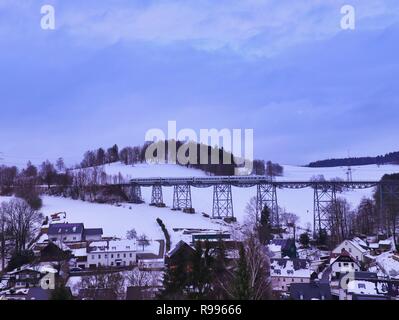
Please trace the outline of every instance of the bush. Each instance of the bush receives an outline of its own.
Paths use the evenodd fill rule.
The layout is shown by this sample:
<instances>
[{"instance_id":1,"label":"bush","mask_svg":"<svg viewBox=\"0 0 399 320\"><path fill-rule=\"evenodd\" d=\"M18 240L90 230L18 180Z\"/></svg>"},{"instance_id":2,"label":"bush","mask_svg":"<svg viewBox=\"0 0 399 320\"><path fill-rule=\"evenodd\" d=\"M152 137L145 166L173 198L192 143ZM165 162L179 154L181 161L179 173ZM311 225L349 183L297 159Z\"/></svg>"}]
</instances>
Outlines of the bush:
<instances>
[{"instance_id":1,"label":"bush","mask_svg":"<svg viewBox=\"0 0 399 320\"><path fill-rule=\"evenodd\" d=\"M32 250L26 250L19 253L14 253L11 258L8 264L7 269L8 272L20 267L26 264L31 264L34 260L34 254Z\"/></svg>"}]
</instances>

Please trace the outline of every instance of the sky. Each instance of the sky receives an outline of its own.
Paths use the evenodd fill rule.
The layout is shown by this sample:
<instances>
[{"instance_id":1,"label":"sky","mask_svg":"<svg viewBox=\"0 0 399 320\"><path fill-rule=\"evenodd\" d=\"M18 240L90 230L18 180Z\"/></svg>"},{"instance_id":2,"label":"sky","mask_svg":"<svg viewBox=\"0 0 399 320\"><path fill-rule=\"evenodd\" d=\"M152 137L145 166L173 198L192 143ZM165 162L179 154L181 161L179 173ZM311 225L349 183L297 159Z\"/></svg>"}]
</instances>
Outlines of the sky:
<instances>
[{"instance_id":1,"label":"sky","mask_svg":"<svg viewBox=\"0 0 399 320\"><path fill-rule=\"evenodd\" d=\"M166 130L168 120L177 121L177 129L254 129L254 157L286 164L304 164L319 159L350 156L376 155L399 150L399 89L399 2L395 0L176 0L0 0L0 164L24 165L28 161L53 160L61 156L70 164L80 162L84 151L117 144L121 147L142 144L147 130L154 128ZM355 30L341 29L342 5L352 5L355 9ZM55 10L55 30L41 29L42 5L52 5Z\"/></svg>"}]
</instances>

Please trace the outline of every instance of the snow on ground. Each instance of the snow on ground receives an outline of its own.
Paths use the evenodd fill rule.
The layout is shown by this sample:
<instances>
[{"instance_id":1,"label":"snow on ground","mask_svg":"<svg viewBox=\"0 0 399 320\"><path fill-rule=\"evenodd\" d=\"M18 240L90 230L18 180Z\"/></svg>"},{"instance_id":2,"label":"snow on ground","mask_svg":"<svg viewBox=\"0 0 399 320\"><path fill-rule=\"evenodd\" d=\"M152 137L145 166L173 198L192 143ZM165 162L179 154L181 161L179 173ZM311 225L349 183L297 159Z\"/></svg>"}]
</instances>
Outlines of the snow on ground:
<instances>
[{"instance_id":1,"label":"snow on ground","mask_svg":"<svg viewBox=\"0 0 399 320\"><path fill-rule=\"evenodd\" d=\"M124 204L120 207L102 204L96 204L68 199L51 197L43 197L44 206L42 210L46 216L56 212L66 211L68 222L82 222L89 228L100 227L104 229L104 235L124 237L129 229L135 228L138 234L144 233L151 239L163 239L163 235L156 221L158 217L162 219L170 232L174 243L181 239L183 235L171 232L173 228L194 228L220 230L229 230L228 226L222 225L220 221L203 217L201 213L212 214L213 188L192 188L192 196L193 206L196 210L197 214L192 215L170 210L173 202L173 187L163 187L164 201L169 208L159 208L147 206L151 199L151 188L142 188L142 193L146 204L137 205L131 204ZM104 166L107 173L115 175L120 173L127 178L144 177L181 177L206 176L203 171L170 164L154 165L148 165L144 164L132 166L126 166L120 163ZM278 205L298 215L302 226L313 222L313 192L311 188L296 190L284 189L278 191ZM326 179L339 178L346 179L346 167L322 168L312 168L293 166L284 166L284 177L280 177L276 180L307 181L316 175L324 175ZM354 167L352 169L353 180L379 180L384 174L399 172L399 166L390 165L382 166L371 165ZM234 212L239 222L243 222L246 216L245 208L250 199L256 195L256 187L250 188L239 188L233 187L233 198ZM340 195L348 200L353 209L358 205L363 197L371 197L373 189L347 191Z\"/></svg>"},{"instance_id":2,"label":"snow on ground","mask_svg":"<svg viewBox=\"0 0 399 320\"><path fill-rule=\"evenodd\" d=\"M146 234L151 240L164 239L164 236L156 220L158 218L162 219L171 234L172 242L176 243L179 239L172 231L173 228L197 228L223 230L224 228L199 214L192 215L183 213L179 211L173 211L167 208L157 208L151 207L146 204L135 205L131 204L124 204L120 207L114 205L104 204L97 204L64 198L44 196L43 199L44 204L42 211L46 216L56 212L66 211L67 215L67 221L70 223L83 222L87 228L94 228L99 227L103 228L104 236L114 236L124 238L127 231L133 228L137 231L138 235Z\"/></svg>"},{"instance_id":3,"label":"snow on ground","mask_svg":"<svg viewBox=\"0 0 399 320\"><path fill-rule=\"evenodd\" d=\"M142 164L137 164L133 166L129 165L125 165L122 163L113 163L108 165L104 165L103 168L108 175L118 175L120 172L126 179L133 178L158 177L162 178L169 177L197 177L206 176L206 173L201 170L190 168L184 167L179 165L167 164L154 165Z\"/></svg>"}]
</instances>

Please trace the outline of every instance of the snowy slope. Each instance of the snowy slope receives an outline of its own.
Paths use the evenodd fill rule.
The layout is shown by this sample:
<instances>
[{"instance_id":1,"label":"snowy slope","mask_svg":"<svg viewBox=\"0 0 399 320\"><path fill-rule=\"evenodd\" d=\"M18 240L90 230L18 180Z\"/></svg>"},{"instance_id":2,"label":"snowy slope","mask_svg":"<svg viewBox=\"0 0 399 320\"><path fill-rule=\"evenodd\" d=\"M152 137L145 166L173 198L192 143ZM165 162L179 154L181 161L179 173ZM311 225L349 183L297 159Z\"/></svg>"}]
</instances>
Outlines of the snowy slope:
<instances>
[{"instance_id":1,"label":"snowy slope","mask_svg":"<svg viewBox=\"0 0 399 320\"><path fill-rule=\"evenodd\" d=\"M173 211L168 208L163 209L147 206L151 198L151 188L142 188L143 197L147 204L136 205L124 204L120 207L103 204L97 204L61 198L44 197L44 206L42 210L44 214L49 215L55 212L66 211L68 222L84 222L87 227L103 227L105 235L124 237L128 229L135 228L139 234L145 233L152 239L162 239L163 235L156 221L158 217L163 220L171 234L174 244L181 238L181 234L172 232L172 228L195 228L219 230L228 230L229 226L221 225L220 221L203 217L201 212L212 214L212 208L213 188L192 188L192 194L193 206L198 213L194 215L185 214L178 211ZM103 167L108 174L116 174L120 173L127 178L142 177L180 177L205 176L202 171L174 165L147 165L127 166L120 164L113 164ZM278 199L279 205L289 211L297 214L300 218L300 224L304 226L313 221L313 190L308 188L300 190L278 190ZM306 181L316 175L324 175L326 179L339 177L345 180L346 176L346 168L342 167L330 168L310 168L291 166L284 166L285 175L278 180ZM354 180L378 180L386 173L399 172L399 166L364 166L352 168ZM249 200L256 195L256 188L233 188L233 196L234 212L239 222L243 222L245 217L245 208ZM372 195L373 189L346 192L340 195L348 200L354 209L363 197ZM171 208L173 200L173 187L165 187L163 190L164 202Z\"/></svg>"},{"instance_id":2,"label":"snowy slope","mask_svg":"<svg viewBox=\"0 0 399 320\"><path fill-rule=\"evenodd\" d=\"M133 178L158 177L198 177L207 175L203 171L196 169L183 167L183 166L168 164L151 165L143 164L139 164L132 166L128 166L121 163L115 163L108 165L104 165L103 168L108 175L118 175L120 172L126 179Z\"/></svg>"},{"instance_id":3,"label":"snowy slope","mask_svg":"<svg viewBox=\"0 0 399 320\"><path fill-rule=\"evenodd\" d=\"M127 167L119 164L117 165L105 166L106 173L112 174L122 173L131 177L152 177L193 176L204 175L198 170L185 168L180 166L166 165L140 165L136 167ZM279 205L289 211L297 214L300 218L300 224L304 226L308 223L313 223L313 190L309 188L297 190L278 190L278 199ZM346 179L346 175L347 167L319 168L312 168L286 165L284 168L284 176L277 179L280 181L309 181L313 176L322 175L327 179L337 178ZM379 180L384 174L399 172L399 166L391 165L381 166L369 165L367 166L357 166L352 168L352 172L353 180L365 181L366 180ZM256 188L250 188L246 189L233 187L233 198L234 212L239 221L243 222L245 215L245 208L249 200L256 195ZM212 202L213 192L212 188L203 189L201 188L192 188L192 194L193 206L199 212L212 213ZM357 206L363 197L371 197L373 190L371 189L344 192L340 196L345 198L352 204L353 208ZM164 197L164 201L168 206L172 206L173 198L173 188L164 188L163 193ZM151 188L142 188L143 196L146 202L150 202L151 196Z\"/></svg>"}]
</instances>

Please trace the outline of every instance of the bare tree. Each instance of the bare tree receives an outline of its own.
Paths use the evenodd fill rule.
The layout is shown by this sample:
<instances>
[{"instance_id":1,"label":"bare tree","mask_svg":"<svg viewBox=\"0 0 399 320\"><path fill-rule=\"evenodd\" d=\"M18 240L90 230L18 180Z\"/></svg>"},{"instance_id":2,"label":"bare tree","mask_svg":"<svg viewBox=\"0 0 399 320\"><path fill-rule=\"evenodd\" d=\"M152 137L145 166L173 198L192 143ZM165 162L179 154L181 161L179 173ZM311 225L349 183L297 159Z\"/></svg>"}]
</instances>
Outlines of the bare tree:
<instances>
[{"instance_id":1,"label":"bare tree","mask_svg":"<svg viewBox=\"0 0 399 320\"><path fill-rule=\"evenodd\" d=\"M31 208L31 206L25 201L21 199L13 199L1 207L3 212L4 209L4 213L6 224L12 238L15 242L15 247L16 253L19 253L26 249L26 246L29 241L32 240L39 228L43 219L43 215L37 211Z\"/></svg>"}]
</instances>

